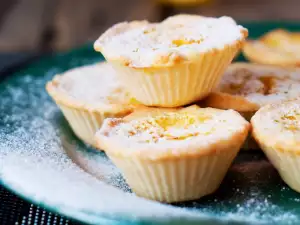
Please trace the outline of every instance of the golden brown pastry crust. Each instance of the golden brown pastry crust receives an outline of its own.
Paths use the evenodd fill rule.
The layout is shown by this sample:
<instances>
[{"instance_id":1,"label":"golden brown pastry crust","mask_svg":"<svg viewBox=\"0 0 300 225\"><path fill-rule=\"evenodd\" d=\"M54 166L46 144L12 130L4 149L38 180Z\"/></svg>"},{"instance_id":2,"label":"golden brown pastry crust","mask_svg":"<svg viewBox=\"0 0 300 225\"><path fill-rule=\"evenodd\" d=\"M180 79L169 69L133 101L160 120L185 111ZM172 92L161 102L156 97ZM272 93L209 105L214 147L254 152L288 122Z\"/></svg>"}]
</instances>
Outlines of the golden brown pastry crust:
<instances>
[{"instance_id":1,"label":"golden brown pastry crust","mask_svg":"<svg viewBox=\"0 0 300 225\"><path fill-rule=\"evenodd\" d=\"M243 97L241 96L235 96L227 93L219 92L212 92L203 102L204 106L209 106L214 108L225 109L233 109L239 112L244 113L253 112L257 111L260 107L260 106L256 104L249 101Z\"/></svg>"}]
</instances>

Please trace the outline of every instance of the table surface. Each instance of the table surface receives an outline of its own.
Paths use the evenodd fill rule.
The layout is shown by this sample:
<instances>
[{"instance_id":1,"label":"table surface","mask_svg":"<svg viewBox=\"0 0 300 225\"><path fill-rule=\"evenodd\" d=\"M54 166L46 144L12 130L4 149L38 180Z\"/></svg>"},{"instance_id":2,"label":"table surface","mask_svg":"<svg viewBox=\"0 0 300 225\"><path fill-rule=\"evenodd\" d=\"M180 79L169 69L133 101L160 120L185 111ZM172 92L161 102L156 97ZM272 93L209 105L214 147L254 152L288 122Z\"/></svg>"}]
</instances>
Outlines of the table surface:
<instances>
[{"instance_id":1,"label":"table surface","mask_svg":"<svg viewBox=\"0 0 300 225\"><path fill-rule=\"evenodd\" d=\"M33 224L36 225L41 224L41 225L45 224L50 225L78 225L80 224L62 216L50 212L40 207L23 200L4 188L4 187L0 186L0 220L2 225L9 225L13 224L24 225L29 225Z\"/></svg>"}]
</instances>

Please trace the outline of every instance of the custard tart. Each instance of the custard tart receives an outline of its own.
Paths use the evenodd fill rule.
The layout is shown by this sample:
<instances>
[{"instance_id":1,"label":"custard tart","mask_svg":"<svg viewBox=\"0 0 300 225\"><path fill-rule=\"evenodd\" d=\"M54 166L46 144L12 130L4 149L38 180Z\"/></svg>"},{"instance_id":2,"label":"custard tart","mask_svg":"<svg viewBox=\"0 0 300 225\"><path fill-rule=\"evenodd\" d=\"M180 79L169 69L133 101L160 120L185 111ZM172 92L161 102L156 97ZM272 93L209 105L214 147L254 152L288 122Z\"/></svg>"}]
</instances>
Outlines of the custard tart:
<instances>
[{"instance_id":1,"label":"custard tart","mask_svg":"<svg viewBox=\"0 0 300 225\"><path fill-rule=\"evenodd\" d=\"M90 65L76 68L54 77L53 80L47 83L46 88L48 92L62 111L75 134L81 139L88 144L95 146L94 136L96 132L101 126L104 119L110 117L122 117L131 113L138 104L130 95L119 82L112 67L107 62L102 62L94 65Z\"/></svg>"},{"instance_id":2,"label":"custard tart","mask_svg":"<svg viewBox=\"0 0 300 225\"><path fill-rule=\"evenodd\" d=\"M94 44L95 50L101 52L107 60L114 66L123 82L133 96L141 103L148 106L171 107L177 107L192 103L205 97L216 87L223 73L241 47L248 34L248 30L240 26L230 17L213 18L193 15L179 15L170 17L160 23L150 23L147 21L141 21L125 22L119 23L110 28L103 34L99 38Z\"/></svg>"},{"instance_id":3,"label":"custard tart","mask_svg":"<svg viewBox=\"0 0 300 225\"><path fill-rule=\"evenodd\" d=\"M224 110L209 108L201 108L194 105L189 107L180 109L156 109L150 108L136 111L123 118L110 118L105 120L101 129L97 132L96 137L97 142L116 166L120 169L129 185L138 196L162 202L177 202L197 199L214 192L218 188L246 137L249 129L249 123L238 113L232 110Z\"/></svg>"},{"instance_id":4,"label":"custard tart","mask_svg":"<svg viewBox=\"0 0 300 225\"><path fill-rule=\"evenodd\" d=\"M203 101L203 105L223 109L233 109L239 112L249 120L256 111L263 106L272 103L285 100L288 100L300 97L300 69L296 68L286 68L277 66L253 64L251 63L233 63L228 67L217 88Z\"/></svg>"},{"instance_id":5,"label":"custard tart","mask_svg":"<svg viewBox=\"0 0 300 225\"><path fill-rule=\"evenodd\" d=\"M298 192L300 192L300 175L299 171L300 165L300 99L272 104L263 107L252 117L251 122L253 129L253 135L256 140L270 161L278 171L283 180L293 189Z\"/></svg>"},{"instance_id":6,"label":"custard tart","mask_svg":"<svg viewBox=\"0 0 300 225\"><path fill-rule=\"evenodd\" d=\"M257 40L250 40L246 42L243 48L243 52L245 56L249 61L262 64L276 65L285 66L300 66L300 32L290 32L286 30L280 29L270 31Z\"/></svg>"}]
</instances>

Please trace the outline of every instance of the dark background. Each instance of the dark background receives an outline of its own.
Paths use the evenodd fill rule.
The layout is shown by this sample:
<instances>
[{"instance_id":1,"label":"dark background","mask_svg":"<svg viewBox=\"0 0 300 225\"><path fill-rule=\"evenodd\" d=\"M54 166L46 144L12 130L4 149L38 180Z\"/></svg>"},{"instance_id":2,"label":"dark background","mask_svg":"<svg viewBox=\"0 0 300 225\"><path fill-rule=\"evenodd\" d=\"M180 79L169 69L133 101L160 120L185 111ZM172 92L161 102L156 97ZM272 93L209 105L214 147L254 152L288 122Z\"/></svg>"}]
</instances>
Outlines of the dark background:
<instances>
[{"instance_id":1,"label":"dark background","mask_svg":"<svg viewBox=\"0 0 300 225\"><path fill-rule=\"evenodd\" d=\"M162 2L171 0L6 0L0 0L0 52L41 51L55 51L68 49L82 44L87 41L93 41L107 28L117 22L136 19L148 19L152 21L157 21L164 17L169 13L183 12L200 14L210 16L217 16L228 15L237 20L250 21L281 20L300 20L300 0L176 0L184 3L167 5ZM187 4L183 2L196 2L193 4Z\"/></svg>"}]
</instances>

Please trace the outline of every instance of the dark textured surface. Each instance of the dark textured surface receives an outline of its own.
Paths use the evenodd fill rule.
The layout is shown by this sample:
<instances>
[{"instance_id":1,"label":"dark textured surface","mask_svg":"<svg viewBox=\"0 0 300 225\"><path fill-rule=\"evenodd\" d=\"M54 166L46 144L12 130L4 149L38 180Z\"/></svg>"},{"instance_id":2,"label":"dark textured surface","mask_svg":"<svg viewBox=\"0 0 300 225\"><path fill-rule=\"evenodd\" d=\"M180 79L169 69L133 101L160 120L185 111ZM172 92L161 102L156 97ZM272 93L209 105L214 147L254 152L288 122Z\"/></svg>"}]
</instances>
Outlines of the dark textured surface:
<instances>
[{"instance_id":1,"label":"dark textured surface","mask_svg":"<svg viewBox=\"0 0 300 225\"><path fill-rule=\"evenodd\" d=\"M80 225L80 223L75 222L64 217L50 212L45 210L44 209L30 203L21 199L4 188L4 187L0 186L0 224L3 225L17 224L20 225L41 225L45 224L50 225Z\"/></svg>"}]
</instances>

